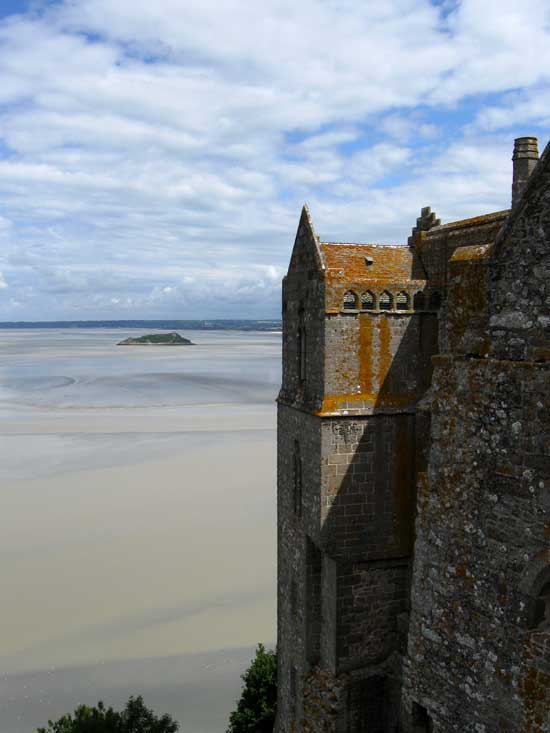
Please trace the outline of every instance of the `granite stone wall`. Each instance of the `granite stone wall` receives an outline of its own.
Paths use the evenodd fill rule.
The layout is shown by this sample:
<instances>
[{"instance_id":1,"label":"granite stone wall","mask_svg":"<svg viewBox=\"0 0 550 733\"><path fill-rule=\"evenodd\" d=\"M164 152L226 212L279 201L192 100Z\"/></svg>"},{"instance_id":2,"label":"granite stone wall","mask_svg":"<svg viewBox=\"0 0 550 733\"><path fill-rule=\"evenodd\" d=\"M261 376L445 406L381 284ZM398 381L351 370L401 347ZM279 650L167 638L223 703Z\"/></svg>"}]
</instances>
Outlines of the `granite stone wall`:
<instances>
[{"instance_id":1,"label":"granite stone wall","mask_svg":"<svg viewBox=\"0 0 550 733\"><path fill-rule=\"evenodd\" d=\"M400 407L414 405L420 393L430 381L425 379L425 373L430 371L430 357L433 352L433 337L429 339L429 329L434 317L429 313L401 314L341 313L327 316L325 327L325 406L330 409L332 397L332 407L342 405L347 401L347 411L379 406Z\"/></svg>"},{"instance_id":2,"label":"granite stone wall","mask_svg":"<svg viewBox=\"0 0 550 733\"><path fill-rule=\"evenodd\" d=\"M402 719L404 731L470 731L478 733L542 733L550 730L550 291L550 162L548 149L494 243L470 242L452 254L449 270L448 298L441 323L443 353L435 358L432 387L422 406L431 416L431 441L427 471L421 473L419 483L408 652L405 662Z\"/></svg>"},{"instance_id":3,"label":"granite stone wall","mask_svg":"<svg viewBox=\"0 0 550 733\"><path fill-rule=\"evenodd\" d=\"M319 682L317 672L331 675L331 694L346 702L357 677L361 685L372 675L396 676L399 664L391 655L403 651L403 619L408 609L410 562L414 497L413 415L380 415L343 419L321 418L284 405L279 406L279 453L278 474L279 576L278 631L280 687L279 731L298 730L310 714L303 711ZM324 724L349 726L349 716L359 714L347 701L341 710L337 703ZM300 448L302 473L300 513L296 513L296 446ZM381 470L389 464L396 467L394 471Z\"/></svg>"},{"instance_id":4,"label":"granite stone wall","mask_svg":"<svg viewBox=\"0 0 550 733\"><path fill-rule=\"evenodd\" d=\"M550 212L550 153L547 149L512 210L443 225L425 208L405 249L320 242L304 209L283 291L283 384L279 398L278 479L279 584L278 591L279 698L276 732L371 733L550 733ZM408 293L407 308L380 309L379 294ZM375 292L374 306L362 310L360 297L344 306L344 295L350 289ZM366 272L379 273L370 284Z\"/></svg>"},{"instance_id":5,"label":"granite stone wall","mask_svg":"<svg viewBox=\"0 0 550 733\"><path fill-rule=\"evenodd\" d=\"M278 454L278 670L279 688L278 731L290 733L294 721L302 718L303 679L309 670L311 657L320 653L321 577L320 556L314 557L319 540L320 499L318 490L321 466L321 424L319 418L284 405L279 405L278 414L279 449Z\"/></svg>"},{"instance_id":6,"label":"granite stone wall","mask_svg":"<svg viewBox=\"0 0 550 733\"><path fill-rule=\"evenodd\" d=\"M412 518L414 510L414 416L405 414L378 414L357 418L331 418L322 420L322 444L320 484L318 488L321 505L321 540L323 548L333 557L340 560L376 561L407 557L412 551Z\"/></svg>"},{"instance_id":7,"label":"granite stone wall","mask_svg":"<svg viewBox=\"0 0 550 733\"><path fill-rule=\"evenodd\" d=\"M550 635L532 622L537 573L531 586L523 582L533 563L544 572L550 561L549 542L550 533L548 487L550 468L548 436L550 432L549 365L447 357L437 357L432 401L432 443L427 481L419 486L417 533L412 591L412 610L405 675L405 719L410 720L413 702L427 708L435 731L550 731L549 657L544 658Z\"/></svg>"},{"instance_id":8,"label":"granite stone wall","mask_svg":"<svg viewBox=\"0 0 550 733\"><path fill-rule=\"evenodd\" d=\"M417 434L414 405L429 383L431 356L437 344L437 314L426 305L415 311L411 286L407 312L326 312L327 285L316 258L320 247L308 218L303 213L283 293L283 383L279 397L278 450L278 594L279 704L276 730L280 733L302 730L350 732L375 715L380 726L393 725L398 714L401 665L408 605L417 462ZM394 283L392 292L403 290L407 283ZM384 690L384 701L377 701L378 691Z\"/></svg>"}]
</instances>

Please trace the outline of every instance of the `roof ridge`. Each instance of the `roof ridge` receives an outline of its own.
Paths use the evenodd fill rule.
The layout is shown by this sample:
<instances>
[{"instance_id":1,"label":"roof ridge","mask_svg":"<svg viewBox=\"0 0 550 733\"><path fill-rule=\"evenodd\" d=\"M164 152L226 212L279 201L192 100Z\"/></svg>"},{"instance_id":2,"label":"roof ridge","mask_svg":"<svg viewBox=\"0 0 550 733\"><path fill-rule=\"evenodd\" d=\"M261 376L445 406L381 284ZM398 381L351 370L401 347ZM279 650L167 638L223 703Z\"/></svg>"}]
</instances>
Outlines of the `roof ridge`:
<instances>
[{"instance_id":1,"label":"roof ridge","mask_svg":"<svg viewBox=\"0 0 550 733\"><path fill-rule=\"evenodd\" d=\"M359 242L353 242L331 241L321 241L320 244L323 245L361 246L377 247L384 248L392 248L407 249L409 245L405 244L385 244L381 243Z\"/></svg>"},{"instance_id":2,"label":"roof ridge","mask_svg":"<svg viewBox=\"0 0 550 733\"><path fill-rule=\"evenodd\" d=\"M479 223L484 223L501 218L506 218L510 213L511 209L506 209L495 212L492 212L485 214L478 215L464 219L449 222L436 226L429 230L430 234L446 229L457 228L468 226L473 226Z\"/></svg>"}]
</instances>

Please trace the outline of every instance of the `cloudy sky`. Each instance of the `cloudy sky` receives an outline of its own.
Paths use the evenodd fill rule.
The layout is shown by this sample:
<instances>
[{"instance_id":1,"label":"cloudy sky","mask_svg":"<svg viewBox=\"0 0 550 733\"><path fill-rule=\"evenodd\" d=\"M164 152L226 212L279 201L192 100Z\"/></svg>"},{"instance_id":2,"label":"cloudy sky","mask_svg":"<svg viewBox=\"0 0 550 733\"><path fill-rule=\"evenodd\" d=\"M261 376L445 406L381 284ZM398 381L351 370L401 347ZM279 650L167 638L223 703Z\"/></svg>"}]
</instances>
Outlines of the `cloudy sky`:
<instances>
[{"instance_id":1,"label":"cloudy sky","mask_svg":"<svg viewBox=\"0 0 550 733\"><path fill-rule=\"evenodd\" d=\"M332 240L403 243L422 206L429 205L446 221L509 207L512 141L517 135L537 134L541 149L550 137L550 3L546 0L263 0L68 0L52 1L0 0L0 320L25 320L117 318L271 317L278 316L280 280L287 263L302 202L308 201L319 235Z\"/></svg>"}]
</instances>

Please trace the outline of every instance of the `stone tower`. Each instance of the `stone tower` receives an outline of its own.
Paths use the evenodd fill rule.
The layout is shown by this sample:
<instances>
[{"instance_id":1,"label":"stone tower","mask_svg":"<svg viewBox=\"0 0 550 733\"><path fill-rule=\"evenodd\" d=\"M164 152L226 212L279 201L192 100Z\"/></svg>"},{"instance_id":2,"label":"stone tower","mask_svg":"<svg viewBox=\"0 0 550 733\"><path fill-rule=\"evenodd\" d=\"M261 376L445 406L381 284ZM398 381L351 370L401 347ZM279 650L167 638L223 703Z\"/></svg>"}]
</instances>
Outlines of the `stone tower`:
<instances>
[{"instance_id":1,"label":"stone tower","mask_svg":"<svg viewBox=\"0 0 550 733\"><path fill-rule=\"evenodd\" d=\"M278 629L279 691L276 733L437 733L449 731L542 733L550 730L550 408L550 147L537 163L535 138L517 139L514 154L513 209L443 225L428 208L422 210L406 246L321 242L304 207L288 271L283 283L283 380L278 402Z\"/></svg>"},{"instance_id":2,"label":"stone tower","mask_svg":"<svg viewBox=\"0 0 550 733\"><path fill-rule=\"evenodd\" d=\"M423 459L422 447L426 424L416 419L416 405L430 383L431 357L437 350L437 313L441 303L441 284L436 273L430 282L413 246L387 246L320 242L304 207L283 292L283 381L278 403L278 499L279 555L278 641L281 689L277 731L322 730L325 722L338 720L338 731L362 730L368 719L370 731L387 730L399 700L401 655L405 640L412 552L416 476ZM439 223L427 208L417 223L414 238Z\"/></svg>"}]
</instances>

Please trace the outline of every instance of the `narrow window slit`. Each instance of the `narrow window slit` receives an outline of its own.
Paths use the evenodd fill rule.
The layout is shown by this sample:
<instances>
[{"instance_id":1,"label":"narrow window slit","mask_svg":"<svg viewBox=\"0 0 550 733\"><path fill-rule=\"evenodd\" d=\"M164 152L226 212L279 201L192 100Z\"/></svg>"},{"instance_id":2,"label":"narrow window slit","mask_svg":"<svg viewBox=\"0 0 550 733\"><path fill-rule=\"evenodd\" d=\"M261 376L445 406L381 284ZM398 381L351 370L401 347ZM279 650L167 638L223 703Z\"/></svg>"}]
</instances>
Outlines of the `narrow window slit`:
<instances>
[{"instance_id":1,"label":"narrow window slit","mask_svg":"<svg viewBox=\"0 0 550 733\"><path fill-rule=\"evenodd\" d=\"M302 460L300 450L300 445L298 440L295 440L294 445L294 463L293 470L294 474L293 479L293 510L295 515L299 517L302 515Z\"/></svg>"}]
</instances>

